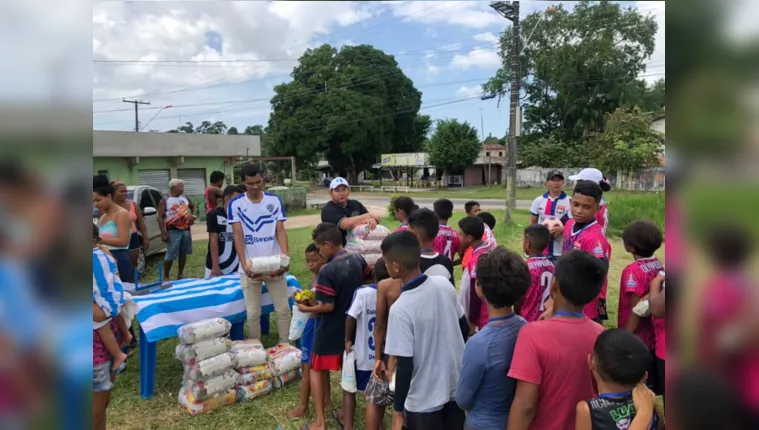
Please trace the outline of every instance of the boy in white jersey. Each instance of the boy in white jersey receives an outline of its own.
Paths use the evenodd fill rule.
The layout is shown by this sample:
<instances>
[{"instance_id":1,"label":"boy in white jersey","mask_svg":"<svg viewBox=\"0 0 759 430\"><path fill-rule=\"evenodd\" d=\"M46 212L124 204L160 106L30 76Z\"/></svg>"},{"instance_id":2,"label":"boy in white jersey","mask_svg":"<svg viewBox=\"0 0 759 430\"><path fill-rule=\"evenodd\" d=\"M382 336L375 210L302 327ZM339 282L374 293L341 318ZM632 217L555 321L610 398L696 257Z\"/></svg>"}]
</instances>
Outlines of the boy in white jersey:
<instances>
[{"instance_id":1,"label":"boy in white jersey","mask_svg":"<svg viewBox=\"0 0 759 430\"><path fill-rule=\"evenodd\" d=\"M242 167L241 176L246 190L245 194L240 195L229 202L227 211L228 223L232 225L234 237L233 241L239 260L241 286L244 296L247 313L248 336L253 339L261 339L260 319L261 313L262 281L266 281L267 289L272 299L277 317L277 327L281 343L287 343L291 316L288 292L285 275L287 268L269 275L254 275L248 263L248 258L288 255L288 239L284 224L286 220L285 208L278 196L264 192L264 181L259 167L253 163Z\"/></svg>"},{"instance_id":2,"label":"boy in white jersey","mask_svg":"<svg viewBox=\"0 0 759 430\"><path fill-rule=\"evenodd\" d=\"M563 191L564 183L564 174L559 170L554 169L548 172L545 183L547 192L536 198L531 205L530 212L531 217L530 224L543 224L547 219L554 218L560 220L563 224L569 221L570 213L570 197ZM555 264L562 253L563 243L563 226L556 225L550 232L552 238L543 254L547 257Z\"/></svg>"},{"instance_id":3,"label":"boy in white jersey","mask_svg":"<svg viewBox=\"0 0 759 430\"><path fill-rule=\"evenodd\" d=\"M389 277L383 259L380 258L374 266L374 283L363 286L356 290L350 307L347 312L345 334L345 352L353 351L356 359L356 377L358 391L365 392L373 371L375 358L374 326L376 321L377 295L377 283ZM366 421L367 419L367 430L374 420L381 424L385 407L367 403ZM352 420L355 409L355 393L351 404L346 404L344 396L344 414L348 413Z\"/></svg>"}]
</instances>

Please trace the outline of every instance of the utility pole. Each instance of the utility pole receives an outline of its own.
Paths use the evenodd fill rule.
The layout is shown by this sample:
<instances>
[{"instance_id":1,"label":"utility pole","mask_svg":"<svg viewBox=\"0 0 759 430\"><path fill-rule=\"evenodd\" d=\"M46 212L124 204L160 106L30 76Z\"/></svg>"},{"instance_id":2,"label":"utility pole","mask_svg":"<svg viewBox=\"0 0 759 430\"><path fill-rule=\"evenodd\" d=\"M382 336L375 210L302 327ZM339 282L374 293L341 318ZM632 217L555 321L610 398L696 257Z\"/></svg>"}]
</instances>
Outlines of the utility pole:
<instances>
[{"instance_id":1,"label":"utility pole","mask_svg":"<svg viewBox=\"0 0 759 430\"><path fill-rule=\"evenodd\" d=\"M135 100L130 100L122 99L122 102L134 104L135 120L135 132L139 132L140 131L139 122L139 118L138 109L139 105L150 105L150 102L141 101Z\"/></svg>"},{"instance_id":2,"label":"utility pole","mask_svg":"<svg viewBox=\"0 0 759 430\"><path fill-rule=\"evenodd\" d=\"M521 76L519 68L520 38L519 1L494 1L489 4L494 9L501 15L512 22L511 71L510 110L510 115L508 143L508 167L506 213L505 220L506 223L512 223L512 213L516 208L516 187L517 131L519 118L517 117Z\"/></svg>"}]
</instances>

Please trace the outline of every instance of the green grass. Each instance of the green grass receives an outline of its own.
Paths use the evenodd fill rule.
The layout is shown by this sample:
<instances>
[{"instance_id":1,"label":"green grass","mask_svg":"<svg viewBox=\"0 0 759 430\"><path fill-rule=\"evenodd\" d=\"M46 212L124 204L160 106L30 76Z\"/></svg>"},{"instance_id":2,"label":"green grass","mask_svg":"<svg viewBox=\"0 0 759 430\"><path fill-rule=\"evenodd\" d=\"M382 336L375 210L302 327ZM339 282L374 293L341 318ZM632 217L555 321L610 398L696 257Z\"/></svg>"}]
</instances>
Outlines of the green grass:
<instances>
[{"instance_id":1,"label":"green grass","mask_svg":"<svg viewBox=\"0 0 759 430\"><path fill-rule=\"evenodd\" d=\"M283 429L296 429L313 419L313 411L308 420L288 420L284 413L297 405L299 385L295 383L251 402L229 405L209 414L192 417L177 404L177 394L181 384L182 366L174 357L175 339L161 341L158 346L155 395L152 399L143 401L139 395L139 361L133 357L126 372L119 376L116 382L111 404L108 410L108 426L113 429L221 429L225 430L248 429L275 430L279 425ZM608 326L612 327L616 323L619 279L623 268L632 261L630 255L625 253L619 239L611 238L613 255L609 278L608 303L610 318ZM290 248L293 259L291 271L303 284L311 281L302 253L310 241L310 227L288 230ZM521 234L524 227L529 221L529 214L525 211L518 211L515 215L516 226L496 225L495 233L500 245L521 253ZM193 248L194 252L188 259L187 276L198 277L203 275L207 241L196 241ZM332 380L332 405L340 405L342 396L339 388L338 375L334 374ZM359 429L364 421L364 400L359 396L356 421ZM275 332L263 338L265 346L274 345L278 339ZM398 225L396 221L386 220L382 223L392 229ZM503 211L492 211L499 221L503 218ZM156 270L153 266L148 278L155 279ZM454 217L454 223L464 214L458 213ZM328 420L328 428L335 428L334 423ZM457 268L457 280L461 275L460 268ZM276 331L276 324L271 324L272 330ZM663 248L659 253L661 259L664 253ZM153 259L150 263L155 264L157 260Z\"/></svg>"},{"instance_id":2,"label":"green grass","mask_svg":"<svg viewBox=\"0 0 759 430\"><path fill-rule=\"evenodd\" d=\"M476 187L454 188L413 192L408 194L413 197L416 196L427 198L437 198L444 197L454 199L468 198L475 199L502 199L506 197L506 188L497 184L491 187L483 186ZM532 200L539 195L547 191L542 187L534 187L532 188L517 188L516 192L517 196L517 200ZM656 194L656 192L644 192L620 190L613 190L604 194L610 199L614 199L622 196ZM394 193L363 193L355 192L354 194L387 195L390 196ZM565 191L570 192L570 190Z\"/></svg>"}]
</instances>

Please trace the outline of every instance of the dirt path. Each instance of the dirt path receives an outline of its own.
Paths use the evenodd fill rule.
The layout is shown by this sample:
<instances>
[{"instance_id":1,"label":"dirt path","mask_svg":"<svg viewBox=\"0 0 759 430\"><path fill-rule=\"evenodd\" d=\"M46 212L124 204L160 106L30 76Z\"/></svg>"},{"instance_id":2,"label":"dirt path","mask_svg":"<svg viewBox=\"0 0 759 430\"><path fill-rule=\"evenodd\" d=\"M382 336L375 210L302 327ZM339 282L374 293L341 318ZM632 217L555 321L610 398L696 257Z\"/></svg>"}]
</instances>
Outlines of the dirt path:
<instances>
[{"instance_id":1,"label":"dirt path","mask_svg":"<svg viewBox=\"0 0 759 430\"><path fill-rule=\"evenodd\" d=\"M292 229L308 227L314 227L321 222L321 217L319 214L303 215L291 217L285 222L286 229ZM192 225L191 232L193 241L207 240L208 236L205 223ZM378 206L367 206L367 209L372 213L382 216L386 216L386 208Z\"/></svg>"}]
</instances>

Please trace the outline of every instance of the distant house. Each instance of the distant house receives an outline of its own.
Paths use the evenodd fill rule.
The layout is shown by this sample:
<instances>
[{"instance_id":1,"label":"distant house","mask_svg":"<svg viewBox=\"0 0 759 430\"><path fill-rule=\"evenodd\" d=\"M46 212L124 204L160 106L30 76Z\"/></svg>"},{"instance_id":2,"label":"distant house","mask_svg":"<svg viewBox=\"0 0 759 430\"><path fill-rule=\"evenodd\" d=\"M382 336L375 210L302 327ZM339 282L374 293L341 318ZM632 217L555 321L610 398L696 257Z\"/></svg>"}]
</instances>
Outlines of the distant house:
<instances>
[{"instance_id":1,"label":"distant house","mask_svg":"<svg viewBox=\"0 0 759 430\"><path fill-rule=\"evenodd\" d=\"M447 175L445 185L449 187L461 187L480 186L490 184L500 184L503 171L503 166L506 162L507 154L507 149L503 146L499 144L485 144L480 151L473 165L469 166L462 174L453 174Z\"/></svg>"}]
</instances>

